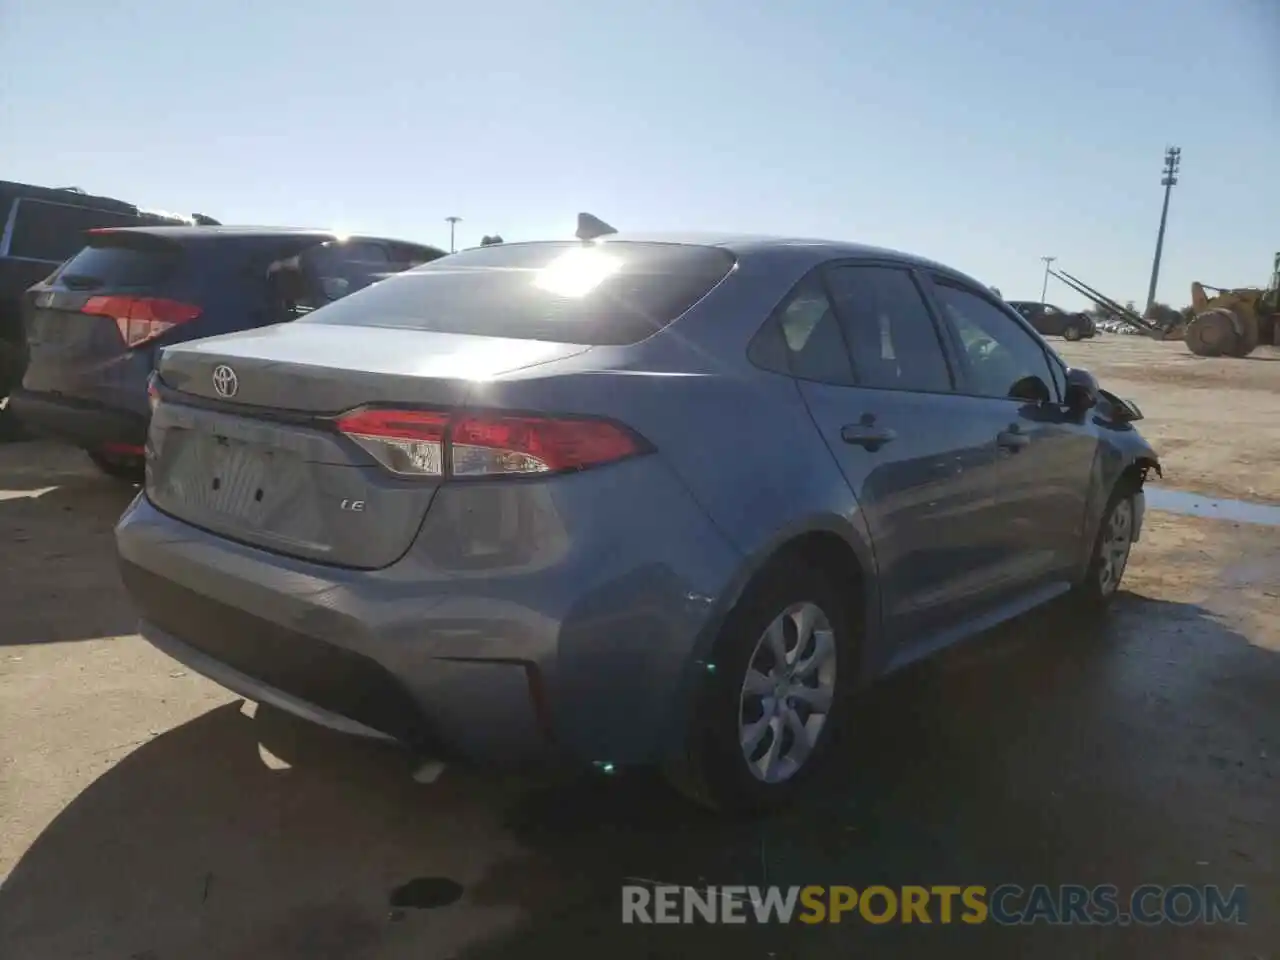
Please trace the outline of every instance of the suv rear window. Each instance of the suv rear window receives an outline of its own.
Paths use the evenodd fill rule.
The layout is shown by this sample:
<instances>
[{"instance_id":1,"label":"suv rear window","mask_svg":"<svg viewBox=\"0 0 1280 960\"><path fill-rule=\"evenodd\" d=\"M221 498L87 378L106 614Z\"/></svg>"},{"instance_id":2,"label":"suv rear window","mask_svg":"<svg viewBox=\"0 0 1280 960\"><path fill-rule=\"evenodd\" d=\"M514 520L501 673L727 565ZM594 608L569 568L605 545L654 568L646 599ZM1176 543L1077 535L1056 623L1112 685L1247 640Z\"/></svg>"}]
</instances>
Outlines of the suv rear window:
<instances>
[{"instance_id":1,"label":"suv rear window","mask_svg":"<svg viewBox=\"0 0 1280 960\"><path fill-rule=\"evenodd\" d=\"M181 258L181 250L172 244L159 241L145 242L142 237L122 242L121 238L108 235L83 249L70 260L57 275L57 281L64 285L84 289L104 287L144 287L160 285L169 278L178 266Z\"/></svg>"},{"instance_id":2,"label":"suv rear window","mask_svg":"<svg viewBox=\"0 0 1280 960\"><path fill-rule=\"evenodd\" d=\"M483 247L448 256L384 280L308 314L298 322L361 326L376 326L593 345L634 344L670 324L717 285L734 266L734 258L724 249L706 246L618 241L592 245L570 242L529 243Z\"/></svg>"}]
</instances>

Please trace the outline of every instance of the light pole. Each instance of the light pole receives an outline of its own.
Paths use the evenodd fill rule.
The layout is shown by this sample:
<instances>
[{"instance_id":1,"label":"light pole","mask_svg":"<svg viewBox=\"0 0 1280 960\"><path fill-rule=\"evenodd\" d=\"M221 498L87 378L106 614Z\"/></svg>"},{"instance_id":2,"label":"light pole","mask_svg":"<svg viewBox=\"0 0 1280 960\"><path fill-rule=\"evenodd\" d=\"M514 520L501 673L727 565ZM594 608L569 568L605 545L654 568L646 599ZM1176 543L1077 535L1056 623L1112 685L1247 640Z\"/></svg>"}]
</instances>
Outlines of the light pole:
<instances>
[{"instance_id":1,"label":"light pole","mask_svg":"<svg viewBox=\"0 0 1280 960\"><path fill-rule=\"evenodd\" d=\"M1170 146L1166 150L1161 182L1165 189L1162 211L1151 275L1146 308L1146 313L1149 314L1155 300L1170 199L1171 189L1177 182L1177 175L1180 165L1181 148Z\"/></svg>"},{"instance_id":2,"label":"light pole","mask_svg":"<svg viewBox=\"0 0 1280 960\"><path fill-rule=\"evenodd\" d=\"M455 241L455 231L456 223L460 222L463 218L456 216L450 216L445 218L450 225L450 253L456 252Z\"/></svg>"},{"instance_id":3,"label":"light pole","mask_svg":"<svg viewBox=\"0 0 1280 960\"><path fill-rule=\"evenodd\" d=\"M1050 269L1051 263L1058 259L1056 256L1043 256L1040 258L1045 264L1045 269L1042 290L1041 303L1044 307L1047 294L1047 285L1050 273Z\"/></svg>"}]
</instances>

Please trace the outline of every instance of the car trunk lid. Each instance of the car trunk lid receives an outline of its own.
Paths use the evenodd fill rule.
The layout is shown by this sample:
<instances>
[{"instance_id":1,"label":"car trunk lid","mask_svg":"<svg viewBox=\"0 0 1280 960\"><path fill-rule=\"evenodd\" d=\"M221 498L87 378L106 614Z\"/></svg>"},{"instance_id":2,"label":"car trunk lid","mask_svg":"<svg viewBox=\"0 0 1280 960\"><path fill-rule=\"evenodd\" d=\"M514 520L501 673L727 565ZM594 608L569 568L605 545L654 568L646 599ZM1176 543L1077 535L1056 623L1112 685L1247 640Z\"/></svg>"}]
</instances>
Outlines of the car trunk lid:
<instances>
[{"instance_id":1,"label":"car trunk lid","mask_svg":"<svg viewBox=\"0 0 1280 960\"><path fill-rule=\"evenodd\" d=\"M398 476L378 464L359 444L336 430L336 415L371 404L454 409L463 407L476 380L585 352L587 346L369 327L285 324L166 347L159 363L161 401L153 412L146 493L159 509L221 536L292 556L351 568L376 569L397 561L411 545L442 479Z\"/></svg>"},{"instance_id":2,"label":"car trunk lid","mask_svg":"<svg viewBox=\"0 0 1280 960\"><path fill-rule=\"evenodd\" d=\"M231 401L245 408L331 414L373 402L433 403L461 403L471 385L503 373L580 354L589 348L583 345L370 326L358 327L304 323L274 325L166 347L159 365L164 382L175 390L216 401ZM220 366L230 370L235 379L233 395L218 388L213 374Z\"/></svg>"}]
</instances>

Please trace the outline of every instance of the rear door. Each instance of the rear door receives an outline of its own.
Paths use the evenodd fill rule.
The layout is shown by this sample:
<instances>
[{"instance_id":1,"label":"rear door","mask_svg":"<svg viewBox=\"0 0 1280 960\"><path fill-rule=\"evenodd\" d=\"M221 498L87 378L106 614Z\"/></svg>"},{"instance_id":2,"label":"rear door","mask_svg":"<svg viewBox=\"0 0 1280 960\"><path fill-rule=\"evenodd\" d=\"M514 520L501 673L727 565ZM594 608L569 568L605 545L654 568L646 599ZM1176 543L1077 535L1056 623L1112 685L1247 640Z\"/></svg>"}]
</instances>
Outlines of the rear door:
<instances>
[{"instance_id":1,"label":"rear door","mask_svg":"<svg viewBox=\"0 0 1280 960\"><path fill-rule=\"evenodd\" d=\"M953 377L941 339L911 271L895 264L839 264L809 276L779 314L801 389L813 417L861 505L874 544L886 631L900 656L930 644L985 597L991 585L995 535L988 524L994 489L994 449L990 432L974 425L953 393Z\"/></svg>"},{"instance_id":2,"label":"rear door","mask_svg":"<svg viewBox=\"0 0 1280 960\"><path fill-rule=\"evenodd\" d=\"M1050 357L1046 345L1014 315L978 288L954 277L934 276L932 288L958 352L961 392L972 417L997 444L999 481L996 506L991 515L1002 542L1002 579L1009 595L1062 580L1077 563L1097 439L1078 416L1065 410L1062 375Z\"/></svg>"},{"instance_id":3,"label":"rear door","mask_svg":"<svg viewBox=\"0 0 1280 960\"><path fill-rule=\"evenodd\" d=\"M27 291L24 313L29 359L22 386L31 391L60 394L119 407L145 409L145 396L139 389L152 365L147 343L173 326L199 316L199 307L165 295L166 287L182 268L184 253L179 246L150 234L127 231L111 231L91 235L89 243L50 278Z\"/></svg>"}]
</instances>

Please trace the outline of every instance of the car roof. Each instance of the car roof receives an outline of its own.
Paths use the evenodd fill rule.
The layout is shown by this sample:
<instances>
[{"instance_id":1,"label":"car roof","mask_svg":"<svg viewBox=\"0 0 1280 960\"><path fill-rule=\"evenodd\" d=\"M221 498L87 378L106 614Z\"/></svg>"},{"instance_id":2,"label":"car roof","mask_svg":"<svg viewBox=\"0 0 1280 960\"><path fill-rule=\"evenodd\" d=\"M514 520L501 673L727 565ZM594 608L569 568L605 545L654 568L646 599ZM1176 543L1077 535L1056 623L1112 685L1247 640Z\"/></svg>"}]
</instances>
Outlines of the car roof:
<instances>
[{"instance_id":1,"label":"car roof","mask_svg":"<svg viewBox=\"0 0 1280 960\"><path fill-rule=\"evenodd\" d=\"M75 188L60 187L56 188L46 187L14 181L0 180L0 197L6 199L30 199L62 204L70 206L95 208L107 210L111 212L136 213L139 208L134 204L115 198L87 193Z\"/></svg>"},{"instance_id":2,"label":"car roof","mask_svg":"<svg viewBox=\"0 0 1280 960\"><path fill-rule=\"evenodd\" d=\"M94 232L98 234L114 233L133 234L145 234L183 244L191 242L207 242L226 240L269 238L306 240L314 238L318 241L341 239L345 241L379 241L396 243L443 255L445 251L432 245L394 238L368 235L351 235L331 230L273 226L159 226L115 227L102 228Z\"/></svg>"},{"instance_id":3,"label":"car roof","mask_svg":"<svg viewBox=\"0 0 1280 960\"><path fill-rule=\"evenodd\" d=\"M600 239L606 242L662 242L723 247L733 253L743 253L773 250L810 250L816 259L823 260L844 256L857 257L885 256L927 263L925 259L900 251L872 245L818 238L761 234L677 232L666 233L614 233Z\"/></svg>"},{"instance_id":4,"label":"car roof","mask_svg":"<svg viewBox=\"0 0 1280 960\"><path fill-rule=\"evenodd\" d=\"M762 234L715 232L629 232L608 234L597 239L601 243L656 243L719 247L736 256L779 254L792 258L809 259L815 265L830 260L843 258L890 259L963 276L965 275L954 268L918 255L880 246L828 239ZM559 238L550 238L541 240L508 242L502 245L509 247L524 243L571 243L576 241Z\"/></svg>"}]
</instances>

